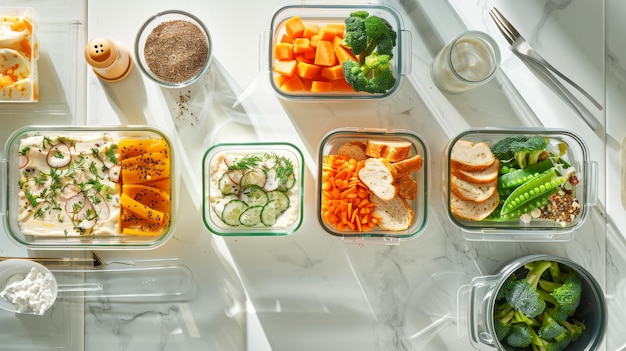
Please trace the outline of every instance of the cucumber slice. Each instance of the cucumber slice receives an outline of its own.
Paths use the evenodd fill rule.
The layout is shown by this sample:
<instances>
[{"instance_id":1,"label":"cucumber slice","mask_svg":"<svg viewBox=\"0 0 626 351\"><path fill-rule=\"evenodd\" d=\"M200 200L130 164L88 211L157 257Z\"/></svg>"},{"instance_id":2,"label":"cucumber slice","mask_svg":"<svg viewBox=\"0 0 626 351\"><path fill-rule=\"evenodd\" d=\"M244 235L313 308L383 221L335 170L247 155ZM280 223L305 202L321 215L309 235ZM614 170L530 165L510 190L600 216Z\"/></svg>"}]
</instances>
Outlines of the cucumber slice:
<instances>
[{"instance_id":1,"label":"cucumber slice","mask_svg":"<svg viewBox=\"0 0 626 351\"><path fill-rule=\"evenodd\" d=\"M241 215L249 206L244 202L240 200L236 199L237 200L232 200L227 203L224 207L222 214L222 220L227 224L233 226L237 226L241 223L239 219Z\"/></svg>"},{"instance_id":2,"label":"cucumber slice","mask_svg":"<svg viewBox=\"0 0 626 351\"><path fill-rule=\"evenodd\" d=\"M278 190L283 191L287 191L293 188L296 182L295 174L294 173L290 173L285 181L285 183L280 185L278 189Z\"/></svg>"},{"instance_id":3,"label":"cucumber slice","mask_svg":"<svg viewBox=\"0 0 626 351\"><path fill-rule=\"evenodd\" d=\"M239 183L241 186L252 185L256 185L262 187L265 185L267 177L263 171L259 169L255 169L245 173L241 178Z\"/></svg>"},{"instance_id":4,"label":"cucumber slice","mask_svg":"<svg viewBox=\"0 0 626 351\"><path fill-rule=\"evenodd\" d=\"M240 194L239 195L239 199L243 201L250 206L262 206L266 204L269 200L267 193L259 186L254 184L250 184L241 188Z\"/></svg>"},{"instance_id":5,"label":"cucumber slice","mask_svg":"<svg viewBox=\"0 0 626 351\"><path fill-rule=\"evenodd\" d=\"M261 214L261 222L266 226L272 226L276 224L277 218L278 216L276 200L271 200L264 205Z\"/></svg>"},{"instance_id":6,"label":"cucumber slice","mask_svg":"<svg viewBox=\"0 0 626 351\"><path fill-rule=\"evenodd\" d=\"M226 171L220 178L218 182L218 187L219 189L224 195L235 194L239 193L240 189L240 186L234 182L230 176Z\"/></svg>"},{"instance_id":7,"label":"cucumber slice","mask_svg":"<svg viewBox=\"0 0 626 351\"><path fill-rule=\"evenodd\" d=\"M239 219L240 223L246 226L251 227L256 225L261 222L261 213L264 207L260 206L253 206L248 208L240 215Z\"/></svg>"},{"instance_id":8,"label":"cucumber slice","mask_svg":"<svg viewBox=\"0 0 626 351\"><path fill-rule=\"evenodd\" d=\"M214 206L213 209L218 217L222 219L222 215L225 205L232 200L238 199L237 195L232 194L228 195L227 195L223 198L217 201Z\"/></svg>"},{"instance_id":9,"label":"cucumber slice","mask_svg":"<svg viewBox=\"0 0 626 351\"><path fill-rule=\"evenodd\" d=\"M290 205L290 199L287 194L281 191L276 190L267 193L270 200L275 200L276 202L276 209L278 214L279 214L285 211Z\"/></svg>"}]
</instances>

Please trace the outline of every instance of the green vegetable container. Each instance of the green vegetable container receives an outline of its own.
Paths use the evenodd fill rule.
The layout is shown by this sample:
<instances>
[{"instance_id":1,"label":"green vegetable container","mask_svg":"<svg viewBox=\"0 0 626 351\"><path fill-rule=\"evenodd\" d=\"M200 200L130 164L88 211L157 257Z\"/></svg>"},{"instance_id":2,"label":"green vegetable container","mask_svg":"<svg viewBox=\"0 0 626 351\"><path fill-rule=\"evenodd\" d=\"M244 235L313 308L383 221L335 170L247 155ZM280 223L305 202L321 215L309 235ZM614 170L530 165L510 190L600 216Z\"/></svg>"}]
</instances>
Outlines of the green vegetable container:
<instances>
[{"instance_id":1,"label":"green vegetable container","mask_svg":"<svg viewBox=\"0 0 626 351\"><path fill-rule=\"evenodd\" d=\"M589 153L585 143L576 133L561 129L529 128L504 129L492 128L478 128L464 131L451 140L444 152L444 172L442 186L443 199L449 218L462 232L465 239L475 241L558 242L570 241L577 230L584 224L590 208L597 202L597 163L589 159ZM496 162L493 168L482 171L462 169L465 165L456 163L452 154L454 146L458 143L466 147L466 141L476 144L486 143ZM495 189L499 199L495 208L487 206L488 202L471 193L482 195ZM467 198L458 201L459 188L465 188ZM493 169L498 171L496 181L491 178ZM462 217L470 211L475 217Z\"/></svg>"},{"instance_id":2,"label":"green vegetable container","mask_svg":"<svg viewBox=\"0 0 626 351\"><path fill-rule=\"evenodd\" d=\"M511 349L505 342L498 340L495 324L494 312L501 299L500 290L504 288L513 274L519 279L524 279L529 270L523 267L530 263L541 261L557 262L560 266L576 275L582 283L582 292L580 296L580 302L571 319L584 322L584 329L576 341L569 344L564 350L591 351L597 349L601 344L605 336L608 312L604 295L600 285L589 271L568 258L548 255L537 254L520 257L507 264L494 275L482 276L474 278L471 283L460 288L458 296L459 308L459 334L461 338L468 338L471 344L475 349L484 351L493 350L505 351Z\"/></svg>"}]
</instances>

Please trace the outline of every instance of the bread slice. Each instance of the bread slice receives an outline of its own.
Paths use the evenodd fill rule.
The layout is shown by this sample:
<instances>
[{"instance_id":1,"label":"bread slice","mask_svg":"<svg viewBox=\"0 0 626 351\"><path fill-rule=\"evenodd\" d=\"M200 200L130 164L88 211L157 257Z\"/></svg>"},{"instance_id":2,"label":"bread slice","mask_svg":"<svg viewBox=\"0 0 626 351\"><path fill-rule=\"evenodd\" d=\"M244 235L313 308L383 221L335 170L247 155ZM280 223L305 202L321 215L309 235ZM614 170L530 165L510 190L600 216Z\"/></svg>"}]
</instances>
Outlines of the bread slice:
<instances>
[{"instance_id":1,"label":"bread slice","mask_svg":"<svg viewBox=\"0 0 626 351\"><path fill-rule=\"evenodd\" d=\"M497 180L499 171L500 161L496 158L495 162L491 166L484 170L471 172L452 167L451 169L451 173L458 178L470 182L480 184L492 183Z\"/></svg>"},{"instance_id":2,"label":"bread slice","mask_svg":"<svg viewBox=\"0 0 626 351\"><path fill-rule=\"evenodd\" d=\"M413 223L415 216L415 214L413 210L405 199L401 197L395 197L389 201L385 201L374 195L370 195L370 199L375 205L373 214L381 218L377 224L382 230L397 231L407 230Z\"/></svg>"},{"instance_id":3,"label":"bread slice","mask_svg":"<svg viewBox=\"0 0 626 351\"><path fill-rule=\"evenodd\" d=\"M450 202L449 204L452 214L458 218L473 221L479 221L484 219L492 213L497 207L499 203L499 194L496 192L484 201L479 202L464 200L460 198L453 193L450 193Z\"/></svg>"},{"instance_id":4,"label":"bread slice","mask_svg":"<svg viewBox=\"0 0 626 351\"><path fill-rule=\"evenodd\" d=\"M391 162L397 162L405 159L408 157L412 147L412 143L408 141L393 141L371 140L367 140L365 152L367 156L378 158L384 158Z\"/></svg>"},{"instance_id":5,"label":"bread slice","mask_svg":"<svg viewBox=\"0 0 626 351\"><path fill-rule=\"evenodd\" d=\"M395 197L396 193L396 188L395 183L397 176L397 171L393 165L387 160L383 158L369 158L364 161L364 166L359 170L358 175L359 179L377 196L383 200L388 201Z\"/></svg>"},{"instance_id":6,"label":"bread slice","mask_svg":"<svg viewBox=\"0 0 626 351\"><path fill-rule=\"evenodd\" d=\"M343 145L338 149L337 154L347 156L358 161L363 160L367 158L365 151L366 146L364 142L354 141L353 142L349 142Z\"/></svg>"},{"instance_id":7,"label":"bread slice","mask_svg":"<svg viewBox=\"0 0 626 351\"><path fill-rule=\"evenodd\" d=\"M423 159L421 155L416 155L397 162L392 163L397 170L400 178L401 176L409 174L418 170L422 168L423 163Z\"/></svg>"},{"instance_id":8,"label":"bread slice","mask_svg":"<svg viewBox=\"0 0 626 351\"><path fill-rule=\"evenodd\" d=\"M466 200L480 202L487 200L497 189L497 179L489 183L472 183L456 177L452 174L450 177L450 191L460 198Z\"/></svg>"},{"instance_id":9,"label":"bread slice","mask_svg":"<svg viewBox=\"0 0 626 351\"><path fill-rule=\"evenodd\" d=\"M401 176L397 179L396 183L397 195L402 197L408 200L413 200L417 197L418 187L417 183L408 173L407 175Z\"/></svg>"},{"instance_id":10,"label":"bread slice","mask_svg":"<svg viewBox=\"0 0 626 351\"><path fill-rule=\"evenodd\" d=\"M450 166L461 170L470 171L482 171L492 166L496 159L487 143L481 142L476 143L471 141L461 139L456 141L452 148L450 156Z\"/></svg>"}]
</instances>

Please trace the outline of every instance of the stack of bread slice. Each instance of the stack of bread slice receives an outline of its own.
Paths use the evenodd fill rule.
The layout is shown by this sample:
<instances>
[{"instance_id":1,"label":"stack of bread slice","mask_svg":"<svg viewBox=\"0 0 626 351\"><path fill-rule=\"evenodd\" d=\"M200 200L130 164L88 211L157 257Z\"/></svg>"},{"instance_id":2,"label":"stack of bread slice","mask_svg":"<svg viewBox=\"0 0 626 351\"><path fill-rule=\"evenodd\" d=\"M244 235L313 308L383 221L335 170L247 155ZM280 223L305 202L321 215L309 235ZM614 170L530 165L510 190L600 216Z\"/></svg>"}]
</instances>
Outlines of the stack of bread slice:
<instances>
[{"instance_id":1,"label":"stack of bread slice","mask_svg":"<svg viewBox=\"0 0 626 351\"><path fill-rule=\"evenodd\" d=\"M500 200L497 188L498 175L500 163L498 158L494 156L488 144L483 142L474 142L462 139L455 142L450 153L449 191L450 195L449 205L451 211L457 218L475 221L483 220L497 208Z\"/></svg>"},{"instance_id":2,"label":"stack of bread slice","mask_svg":"<svg viewBox=\"0 0 626 351\"><path fill-rule=\"evenodd\" d=\"M373 214L380 218L377 226L383 230L400 231L408 229L414 223L415 213L409 202L416 199L418 192L418 185L412 176L413 172L420 170L423 164L423 158L420 154L411 155L412 143L408 141L368 140L364 142L356 141L342 145L337 152L341 155L347 155L357 160L364 160L365 164L358 174L359 178L371 191L370 199L375 205Z\"/></svg>"}]
</instances>

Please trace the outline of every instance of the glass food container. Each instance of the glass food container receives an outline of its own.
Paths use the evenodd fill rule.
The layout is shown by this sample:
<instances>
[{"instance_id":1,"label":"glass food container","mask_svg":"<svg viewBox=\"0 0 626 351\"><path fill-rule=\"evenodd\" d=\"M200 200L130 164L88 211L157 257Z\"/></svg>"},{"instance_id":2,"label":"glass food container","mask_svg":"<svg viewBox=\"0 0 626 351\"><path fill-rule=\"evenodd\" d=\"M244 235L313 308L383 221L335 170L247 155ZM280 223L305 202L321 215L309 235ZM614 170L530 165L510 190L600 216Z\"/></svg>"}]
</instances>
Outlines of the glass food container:
<instances>
[{"instance_id":1,"label":"glass food container","mask_svg":"<svg viewBox=\"0 0 626 351\"><path fill-rule=\"evenodd\" d=\"M525 265L542 261L557 262L563 274L574 274L578 277L582 287L579 304L572 316L568 317L567 321L571 324L575 321L583 322L585 326L578 339L572 342L566 349L590 351L596 349L601 345L606 332L608 313L605 299L601 286L589 271L568 258L541 254L523 256L513 260L504 266L494 275L482 276L474 278L471 283L460 288L458 293L459 323L459 336L463 338L468 337L473 348L486 351L493 350L499 350L503 351L511 349L506 343L506 339L500 340L496 335L495 318L494 314L496 307L502 300L500 290L504 288L513 275L522 280L528 275L528 270ZM552 305L546 302L546 308L551 312Z\"/></svg>"},{"instance_id":2,"label":"glass food container","mask_svg":"<svg viewBox=\"0 0 626 351\"><path fill-rule=\"evenodd\" d=\"M304 185L304 165L302 152L295 146L288 143L262 143L226 144L217 144L208 149L203 158L203 217L205 225L212 233L224 236L283 236L293 234L302 223Z\"/></svg>"},{"instance_id":3,"label":"glass food container","mask_svg":"<svg viewBox=\"0 0 626 351\"><path fill-rule=\"evenodd\" d=\"M4 149L2 201L6 233L17 243L29 249L152 249L164 243L171 237L176 218L178 180L173 147L169 137L158 129L146 126L79 127L74 126L30 126L15 131L8 139Z\"/></svg>"},{"instance_id":4,"label":"glass food container","mask_svg":"<svg viewBox=\"0 0 626 351\"><path fill-rule=\"evenodd\" d=\"M353 6L349 5L300 5L283 7L276 12L272 18L270 31L265 34L261 48L261 62L269 71L270 84L280 98L299 101L323 99L328 100L363 99L379 99L388 97L395 93L400 85L401 77L408 73L411 52L410 43L410 32L404 31L401 19L392 8L378 5ZM389 67L395 78L395 83L383 93L356 92L346 83L340 68L344 57L355 56L348 50L349 55L345 55L344 48L340 43L343 35L345 20L355 11L367 11L369 15L377 16L385 20L396 33L396 45L393 49ZM334 60L316 64L315 55L325 46L330 47L327 51L336 53ZM290 21L297 17L306 30L300 34L294 34L286 29ZM322 45L317 45L318 37L326 38L326 34L322 34L321 28L334 27L330 31L337 34ZM336 74L332 74L334 66ZM306 43L301 46L301 40Z\"/></svg>"},{"instance_id":5,"label":"glass food container","mask_svg":"<svg viewBox=\"0 0 626 351\"><path fill-rule=\"evenodd\" d=\"M586 144L578 135L566 130L534 128L506 129L494 129L487 128L467 130L451 140L444 154L443 194L448 216L453 223L462 230L464 237L469 240L508 241L566 241L572 238L576 229L584 223L590 206L595 204L597 197L596 180L597 164L590 160Z\"/></svg>"},{"instance_id":6,"label":"glass food container","mask_svg":"<svg viewBox=\"0 0 626 351\"><path fill-rule=\"evenodd\" d=\"M398 244L403 240L414 238L425 229L427 216L428 163L428 154L427 147L419 136L412 131L396 129L391 130L350 128L332 130L323 138L318 155L317 208L318 219L323 229L332 236L346 241Z\"/></svg>"}]
</instances>

